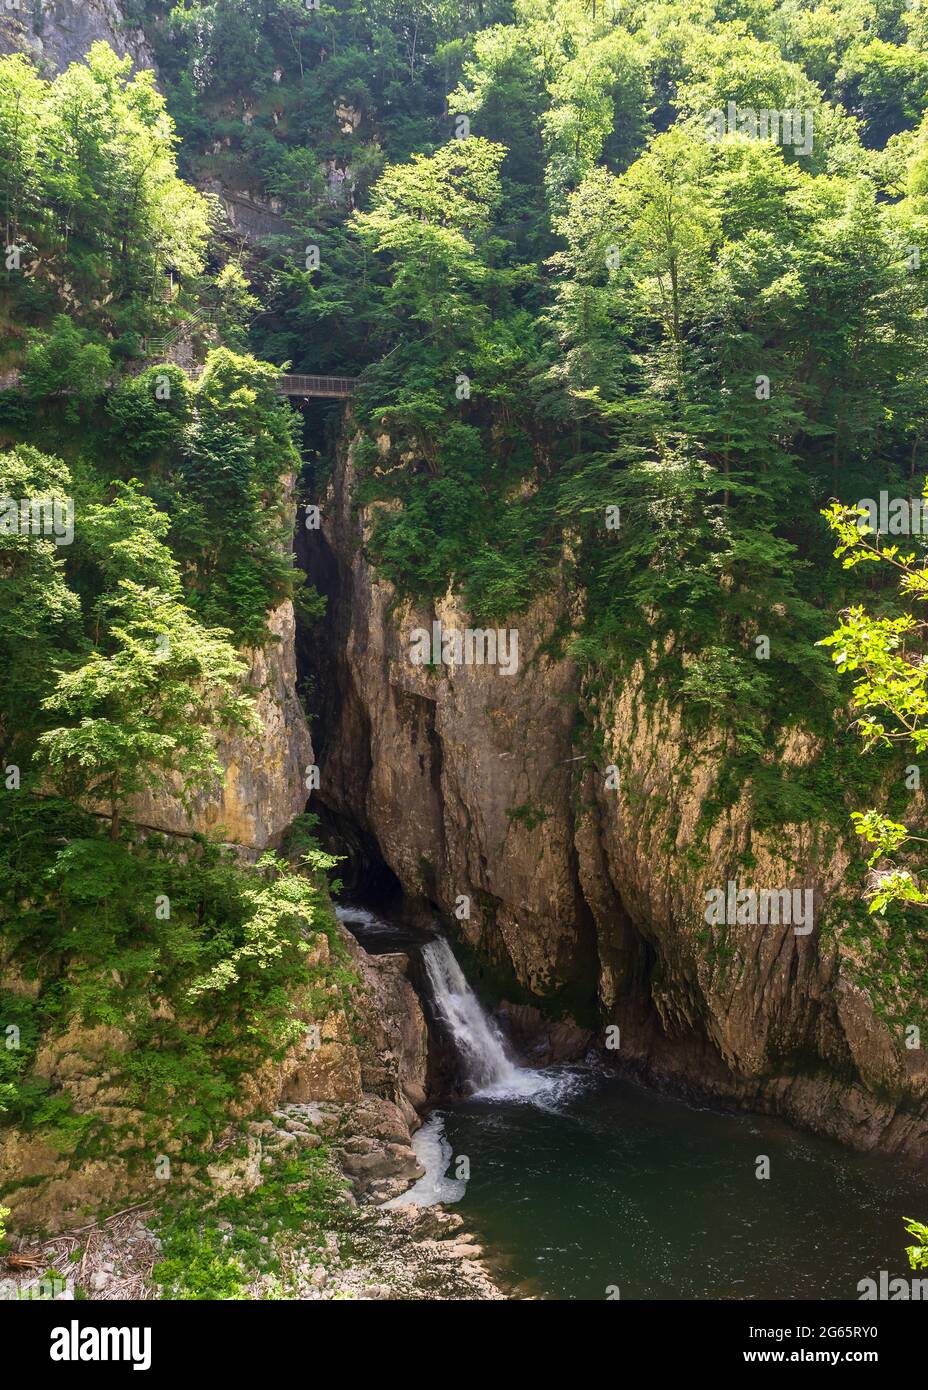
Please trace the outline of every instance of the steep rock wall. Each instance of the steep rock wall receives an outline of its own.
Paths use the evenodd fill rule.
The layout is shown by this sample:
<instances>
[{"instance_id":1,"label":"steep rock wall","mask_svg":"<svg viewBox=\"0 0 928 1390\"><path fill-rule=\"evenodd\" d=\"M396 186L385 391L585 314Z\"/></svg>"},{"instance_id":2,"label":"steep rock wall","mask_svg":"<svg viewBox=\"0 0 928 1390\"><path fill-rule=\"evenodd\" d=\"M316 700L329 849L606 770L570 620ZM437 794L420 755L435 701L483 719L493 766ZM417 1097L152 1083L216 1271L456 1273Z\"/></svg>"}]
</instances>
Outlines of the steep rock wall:
<instances>
[{"instance_id":1,"label":"steep rock wall","mask_svg":"<svg viewBox=\"0 0 928 1390\"><path fill-rule=\"evenodd\" d=\"M341 598L333 615L332 639L339 689L336 726L322 772L321 800L373 833L386 860L409 894L459 914L462 935L488 953L512 961L521 980L539 994L584 979L591 994L594 985L592 920L580 890L572 828L572 730L577 696L577 675L570 662L553 660L542 651L560 613L557 601L541 601L519 624L519 670L509 677L493 666L459 666L442 675L408 660L408 634L437 618L450 628L468 625L451 597L430 610L394 604L391 586L380 582L367 563L351 509L354 478L350 456L342 460L330 505L325 508L323 539L336 554Z\"/></svg>"},{"instance_id":2,"label":"steep rock wall","mask_svg":"<svg viewBox=\"0 0 928 1390\"><path fill-rule=\"evenodd\" d=\"M750 787L744 786L736 803L710 823L703 817L725 751L715 730L694 744L681 730L679 713L659 702L649 707L640 696L644 673L640 666L594 714L620 771L618 790L607 789L601 776L585 774L576 829L582 883L595 918L602 962L601 991L606 1014L622 1022L622 1052L654 1077L676 1077L698 1087L708 1077L710 1089L735 1101L770 1110L859 1147L920 1152L928 1150L928 1069L924 1049L908 1050L904 1028L879 1018L867 993L854 980L852 952L844 946L840 906L847 889L848 845L807 822L760 832L752 823ZM806 935L783 923L708 927L704 915L706 893L729 883L810 887L815 907L812 931ZM788 733L778 754L783 768L796 767L816 754L808 738ZM639 939L627 949L628 935L615 938L616 915L627 914ZM647 1010L642 1009L641 981L646 982Z\"/></svg>"},{"instance_id":3,"label":"steep rock wall","mask_svg":"<svg viewBox=\"0 0 928 1390\"><path fill-rule=\"evenodd\" d=\"M157 69L154 56L141 30L126 21L117 0L9 0L0 11L0 54L22 52L34 58L41 71L53 76L82 58L96 41L105 40L121 56L130 56L137 69Z\"/></svg>"}]
</instances>

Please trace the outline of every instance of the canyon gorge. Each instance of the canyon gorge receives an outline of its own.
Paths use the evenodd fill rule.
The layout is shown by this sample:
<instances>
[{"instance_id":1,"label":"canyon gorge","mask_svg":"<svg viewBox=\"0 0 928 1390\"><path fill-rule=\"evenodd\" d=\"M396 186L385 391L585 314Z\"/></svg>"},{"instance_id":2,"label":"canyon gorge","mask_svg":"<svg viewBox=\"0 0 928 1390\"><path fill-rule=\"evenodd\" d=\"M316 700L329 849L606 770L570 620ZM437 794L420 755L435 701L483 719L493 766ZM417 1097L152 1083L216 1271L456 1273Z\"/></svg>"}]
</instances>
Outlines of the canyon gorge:
<instances>
[{"instance_id":1,"label":"canyon gorge","mask_svg":"<svg viewBox=\"0 0 928 1390\"><path fill-rule=\"evenodd\" d=\"M924 931L916 857L869 856L855 813L923 821L918 715L863 756L850 695L819 648L852 601L821 515L884 472L912 487L920 438L921 286L849 282L865 243L889 278L900 239L925 226L921 108L876 102L841 27L842 62L789 37L801 5L690 20L678 45L672 15L608 17L587 4L398 8L332 5L323 17L287 0L180 5L65 0L0 11L0 153L9 183L0 430L6 489L77 493L78 546L34 573L53 598L33 623L33 587L16 588L14 651L27 674L1 710L10 798L7 930L0 941L10 1109L0 1133L0 1198L22 1289L35 1283L34 1248L65 1278L72 1232L100 1220L99 1251L79 1264L90 1297L409 1298L597 1297L616 1248L598 1244L593 1208L623 1203L603 1153L627 1159L649 1272L622 1276L636 1298L852 1297L855 1251L801 1269L799 1294L770 1270L745 1295L732 1252L682 1286L665 1270L656 1175L690 1144L706 1211L714 1210L710 1169L734 1193L758 1146L822 1173L822 1229L840 1229L844 1183L875 1251L918 1199L928 1146ZM327 1236L257 1273L238 1249L230 1295L190 1275L197 1203L238 1202L260 1226L279 1183ZM800 100L814 110L818 142L790 154L732 136L707 155L700 117L742 61L742 104ZM590 1255L553 1260L519 1213L537 1203L568 1252L555 1189L535 1156L549 1145L575 1186ZM512 662L412 660L414 633L518 634ZM763 1233L785 1271L813 1213L791 1196ZM707 911L744 890L807 902L807 920ZM347 401L281 395L280 371L344 373ZM865 4L874 33L922 70L922 31ZM679 174L689 201L664 248L653 211ZM767 363L789 399L769 424L752 414ZM151 168L160 180L137 224L95 228L100 206L138 210ZM74 169L30 144L29 123L67 133ZM131 667L166 622L170 679ZM113 120L95 165L77 132ZM887 914L867 910L887 879L896 892ZM169 1191L179 1204L162 1227L151 1213ZM27 187L31 159L51 201ZM10 577L30 541L12 538ZM210 1247L223 1260L232 1217Z\"/></svg>"}]
</instances>

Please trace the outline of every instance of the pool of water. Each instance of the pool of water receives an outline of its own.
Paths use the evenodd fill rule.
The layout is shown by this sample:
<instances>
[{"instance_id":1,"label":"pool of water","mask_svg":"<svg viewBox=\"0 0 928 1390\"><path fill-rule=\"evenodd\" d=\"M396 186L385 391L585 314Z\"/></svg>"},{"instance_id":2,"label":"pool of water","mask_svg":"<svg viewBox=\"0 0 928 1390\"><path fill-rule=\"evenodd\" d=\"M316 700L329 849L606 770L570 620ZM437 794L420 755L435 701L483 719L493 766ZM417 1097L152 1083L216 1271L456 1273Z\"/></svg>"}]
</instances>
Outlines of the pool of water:
<instances>
[{"instance_id":1,"label":"pool of water","mask_svg":"<svg viewBox=\"0 0 928 1390\"><path fill-rule=\"evenodd\" d=\"M448 943L365 907L342 905L338 915L369 951L409 950L424 964L423 979L435 1013L459 1052L476 1095L436 1109L414 1140L427 1176L397 1201L452 1203L481 1241L502 1279L517 1294L563 1299L738 1300L859 1300L862 1279L913 1278L905 1256L904 1216L928 1221L928 1184L923 1173L902 1161L852 1152L771 1119L695 1107L589 1068L522 1069L462 974ZM758 1159L769 1159L769 1178L758 1178Z\"/></svg>"},{"instance_id":2,"label":"pool of water","mask_svg":"<svg viewBox=\"0 0 928 1390\"><path fill-rule=\"evenodd\" d=\"M475 1099L443 1108L437 1114L452 1156L447 1172L453 1177L461 1155L469 1160L470 1177L456 1206L518 1294L601 1301L618 1289L621 1299L859 1299L858 1282L883 1270L909 1279L902 1216L928 1217L928 1187L921 1175L899 1161L857 1154L765 1118L695 1108L619 1080L577 1072L550 1094L524 1101ZM759 1155L770 1158L770 1179L756 1177Z\"/></svg>"}]
</instances>

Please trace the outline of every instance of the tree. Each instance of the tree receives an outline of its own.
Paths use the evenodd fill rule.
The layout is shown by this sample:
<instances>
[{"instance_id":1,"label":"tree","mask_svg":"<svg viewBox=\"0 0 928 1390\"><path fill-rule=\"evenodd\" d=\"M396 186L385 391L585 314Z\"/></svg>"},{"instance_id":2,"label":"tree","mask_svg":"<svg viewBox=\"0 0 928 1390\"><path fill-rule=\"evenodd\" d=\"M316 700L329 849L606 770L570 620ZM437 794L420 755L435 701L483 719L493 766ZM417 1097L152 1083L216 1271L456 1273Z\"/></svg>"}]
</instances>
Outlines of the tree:
<instances>
[{"instance_id":1,"label":"tree","mask_svg":"<svg viewBox=\"0 0 928 1390\"><path fill-rule=\"evenodd\" d=\"M89 520L97 544L105 541L116 573L140 573L143 581L123 577L97 602L98 647L79 668L62 670L53 691L42 702L43 709L68 721L40 735L36 757L72 798L87 801L104 800L110 810L112 838L119 836L122 812L128 798L161 783L167 774L178 774L180 799L186 805L192 792L222 771L214 747L214 733L222 727L253 727L251 699L240 690L246 666L229 642L226 630L203 628L183 603L176 566L157 538L162 531L150 502L128 489L117 506L124 519L98 514ZM140 524L148 521L146 546L142 526L124 527L130 515ZM157 583L148 567L162 570Z\"/></svg>"},{"instance_id":2,"label":"tree","mask_svg":"<svg viewBox=\"0 0 928 1390\"><path fill-rule=\"evenodd\" d=\"M224 340L241 351L246 346L249 325L254 314L260 307L260 301L250 290L249 282L240 264L229 260L216 278L216 288L220 301L220 327Z\"/></svg>"},{"instance_id":3,"label":"tree","mask_svg":"<svg viewBox=\"0 0 928 1390\"><path fill-rule=\"evenodd\" d=\"M488 274L479 250L501 196L499 167L505 152L503 147L476 136L463 140L453 140L430 157L416 155L408 165L391 165L385 170L374 190L371 211L354 214L353 222L362 240L376 254L387 257L393 269L392 282L384 297L385 311L401 325L422 325L438 341L450 345L457 337L473 330L477 308L473 301Z\"/></svg>"},{"instance_id":4,"label":"tree","mask_svg":"<svg viewBox=\"0 0 928 1390\"><path fill-rule=\"evenodd\" d=\"M55 317L50 333L35 331L31 333L23 374L24 385L34 401L62 398L68 419L75 420L104 393L112 368L109 350L87 331L78 327L66 314Z\"/></svg>"},{"instance_id":5,"label":"tree","mask_svg":"<svg viewBox=\"0 0 928 1390\"><path fill-rule=\"evenodd\" d=\"M928 749L928 621L910 610L928 600L928 567L913 550L883 539L870 523L866 509L833 503L823 514L839 542L834 554L848 571L863 565L879 565L897 573L900 600L895 612L874 616L858 603L841 612L839 626L819 644L829 648L838 671L856 673L852 693L857 716L855 724L865 748L911 743L916 755ZM868 892L871 913L884 914L891 903L926 906L928 893L910 868L895 862L906 846L927 842L902 824L873 809L852 815L856 830L873 847L868 862L876 877Z\"/></svg>"},{"instance_id":6,"label":"tree","mask_svg":"<svg viewBox=\"0 0 928 1390\"><path fill-rule=\"evenodd\" d=\"M48 690L55 662L67 651L78 649L82 642L80 599L67 583L64 557L69 547L57 545L54 536L28 533L10 517L0 524L0 728L5 759L10 763L22 756L25 766L39 703ZM0 455L0 499L18 504L25 500L42 512L49 505L68 509L73 526L73 489L69 471L60 460L46 456L30 446L23 445Z\"/></svg>"},{"instance_id":7,"label":"tree","mask_svg":"<svg viewBox=\"0 0 928 1390\"><path fill-rule=\"evenodd\" d=\"M48 211L43 207L40 172L43 160L43 142L47 117L44 106L47 89L28 60L22 54L0 59L0 185L2 189L5 245L17 244L24 226L34 228L44 222Z\"/></svg>"},{"instance_id":8,"label":"tree","mask_svg":"<svg viewBox=\"0 0 928 1390\"><path fill-rule=\"evenodd\" d=\"M127 459L131 465L164 463L182 449L191 418L191 391L183 370L174 364L166 363L146 368L136 376L124 378L106 398L106 412L112 422L112 447L116 454Z\"/></svg>"},{"instance_id":9,"label":"tree","mask_svg":"<svg viewBox=\"0 0 928 1390\"><path fill-rule=\"evenodd\" d=\"M97 42L86 56L50 82L42 81L22 56L0 57L0 185L5 189L5 216L9 239L27 237L35 262L35 276L63 305L73 309L75 300L93 309L96 320L133 324L168 268L190 278L201 271L211 216L209 201L177 177L173 126L150 72L131 75L131 59L119 59L106 43ZM24 295L31 287L23 276L11 288Z\"/></svg>"},{"instance_id":10,"label":"tree","mask_svg":"<svg viewBox=\"0 0 928 1390\"><path fill-rule=\"evenodd\" d=\"M565 188L576 186L582 176L605 154L611 166L622 171L640 151L646 129L647 85L644 56L639 45L619 28L582 46L577 54L566 62L549 86L550 107L541 118L549 155L549 189L553 204L557 206Z\"/></svg>"}]
</instances>

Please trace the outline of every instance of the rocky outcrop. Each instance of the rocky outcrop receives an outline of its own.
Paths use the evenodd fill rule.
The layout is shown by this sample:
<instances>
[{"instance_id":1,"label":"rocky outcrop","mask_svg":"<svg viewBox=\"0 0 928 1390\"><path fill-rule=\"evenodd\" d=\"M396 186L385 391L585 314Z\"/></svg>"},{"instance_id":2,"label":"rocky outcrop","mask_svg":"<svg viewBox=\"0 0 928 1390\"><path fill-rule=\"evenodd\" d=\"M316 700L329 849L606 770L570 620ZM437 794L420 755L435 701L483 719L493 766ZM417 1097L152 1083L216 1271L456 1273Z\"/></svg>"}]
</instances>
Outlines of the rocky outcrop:
<instances>
[{"instance_id":1,"label":"rocky outcrop","mask_svg":"<svg viewBox=\"0 0 928 1390\"><path fill-rule=\"evenodd\" d=\"M584 1060L595 1045L596 1036L592 1030L580 1027L568 1019L553 1019L534 1006L503 1001L495 1015L515 1048L516 1053L528 1066L545 1067Z\"/></svg>"},{"instance_id":2,"label":"rocky outcrop","mask_svg":"<svg viewBox=\"0 0 928 1390\"><path fill-rule=\"evenodd\" d=\"M329 638L337 687L321 762L321 798L339 818L374 839L411 900L438 907L471 945L512 970L521 988L576 1015L595 1006L605 1058L652 1080L715 1095L731 1103L775 1112L861 1148L928 1153L928 1065L924 1048L908 1048L903 1024L886 1022L860 980L840 904L859 894L859 884L844 882L851 855L839 838L808 822L761 832L754 824L750 786L721 814L708 815L728 749L718 729L697 740L681 727L679 712L644 692L648 677L642 664L608 691L588 692L555 639L576 618L572 596L549 592L518 620L520 662L515 676L488 665L422 667L410 661L410 632L440 620L445 630L468 626L452 594L428 610L403 604L371 568L363 554L372 515L353 505L356 479L350 450L340 459L323 511L322 556L313 577L327 581L333 608ZM739 883L812 892L815 924L808 934L786 924L713 926L705 921L706 893ZM808 735L787 729L777 756L783 769L800 768L817 754Z\"/></svg>"},{"instance_id":3,"label":"rocky outcrop","mask_svg":"<svg viewBox=\"0 0 928 1390\"><path fill-rule=\"evenodd\" d=\"M33 0L9 0L0 11L0 54L22 52L34 58L41 71L53 75L82 59L96 41L108 42L120 57L130 56L136 69L156 69L155 58L140 28L127 22L117 0Z\"/></svg>"},{"instance_id":4,"label":"rocky outcrop","mask_svg":"<svg viewBox=\"0 0 928 1390\"><path fill-rule=\"evenodd\" d=\"M126 1192L139 1190L137 1177L130 1174L126 1160L96 1157L73 1163L68 1144L59 1134L41 1134L13 1128L4 1130L0 1147L0 1190L7 1190L2 1203L11 1209L10 1225L55 1229L84 1217L89 1212L117 1204ZM75 1020L59 1036L45 1038L32 1065L31 1078L63 1102L76 1123L108 1133L112 1150L119 1152L129 1151L145 1117L128 1100L125 1092L114 1080L114 1058L125 1051L127 1039L117 1028L83 1026ZM154 1168L149 1164L146 1178Z\"/></svg>"},{"instance_id":5,"label":"rocky outcrop","mask_svg":"<svg viewBox=\"0 0 928 1390\"><path fill-rule=\"evenodd\" d=\"M906 1047L906 1025L886 1022L855 978L854 957L841 915L860 885L847 881L849 847L819 826L803 823L761 831L753 823L751 786L744 786L737 801L711 822L704 815L723 759L717 730L698 741L683 735L679 712L658 701L648 706L637 697L645 676L640 666L595 712L619 775L614 789L598 773L586 772L580 791L577 836L580 873L600 941L602 1003L606 1017L622 1023L621 1055L655 1079L676 1079L755 1108L770 1110L859 1148L928 1152L928 1061L924 1049ZM729 884L787 887L810 895L814 913L810 923L742 922L720 927L705 922L707 893L727 890ZM811 739L792 731L778 750L782 767L797 768L817 753Z\"/></svg>"},{"instance_id":6,"label":"rocky outcrop","mask_svg":"<svg viewBox=\"0 0 928 1390\"><path fill-rule=\"evenodd\" d=\"M249 1116L275 1114L284 1106L285 1129L310 1146L298 1122L300 1111L324 1132L337 1137L344 1170L361 1198L375 1202L398 1195L423 1172L409 1141L420 1122L414 1106L425 1098L428 1033L418 997L406 977L406 956L369 957L344 928L338 929L359 982L346 994L334 982L329 988L331 1007L318 1024L306 1014L307 1031L280 1061L268 1061L244 1082L237 1101L229 1110L230 1126L206 1155L213 1189L236 1192L248 1191L259 1183L268 1140L280 1144L278 1120L249 1121ZM103 1208L160 1194L166 1176L194 1182L201 1176L195 1167L175 1160L180 1142L152 1132L152 1119L129 1100L120 1078L119 1059L129 1041L117 1029L72 1022L65 1032L44 1040L31 1073L66 1105L75 1122L90 1125L106 1140L97 1159L75 1162L59 1138L9 1128L0 1147L0 1186L13 1228L60 1230ZM317 936L309 965L324 965L330 953L327 937ZM244 1148L230 1157L225 1150L242 1133Z\"/></svg>"},{"instance_id":7,"label":"rocky outcrop","mask_svg":"<svg viewBox=\"0 0 928 1390\"><path fill-rule=\"evenodd\" d=\"M555 599L541 600L519 624L519 670L506 676L497 665L462 665L440 674L409 659L409 634L438 620L448 629L468 626L452 597L427 610L396 604L390 585L380 582L367 563L352 517L353 471L350 456L343 461L332 498L324 510L323 544L330 545L338 559L340 596L331 641L336 654L339 689L337 725L327 744L320 795L325 804L369 829L407 892L457 914L463 937L498 959L509 959L523 983L540 994L569 980L585 980L589 994L595 989L593 923L580 890L572 828L572 736L578 680L570 663L553 659L542 652L561 611Z\"/></svg>"}]
</instances>

